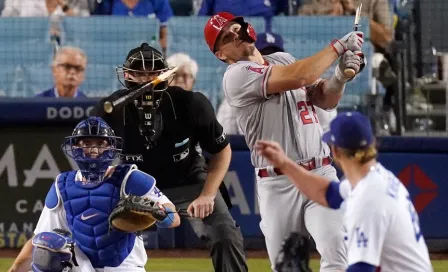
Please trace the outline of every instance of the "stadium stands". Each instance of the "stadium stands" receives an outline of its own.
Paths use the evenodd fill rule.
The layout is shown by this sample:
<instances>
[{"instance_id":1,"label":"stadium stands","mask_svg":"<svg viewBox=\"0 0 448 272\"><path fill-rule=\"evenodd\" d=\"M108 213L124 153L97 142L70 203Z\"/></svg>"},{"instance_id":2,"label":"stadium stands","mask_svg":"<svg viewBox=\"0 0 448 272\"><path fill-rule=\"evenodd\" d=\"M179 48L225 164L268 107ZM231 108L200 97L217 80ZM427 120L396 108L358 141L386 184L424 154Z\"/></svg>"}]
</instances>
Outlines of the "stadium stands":
<instances>
[{"instance_id":1,"label":"stadium stands","mask_svg":"<svg viewBox=\"0 0 448 272\"><path fill-rule=\"evenodd\" d=\"M157 41L158 31L158 24L156 20L144 18L101 16L92 16L87 18L75 17L66 17L61 21L61 44L81 47L88 55L88 65L85 81L81 88L90 96L100 96L110 93L120 87L115 74L115 67L122 64L128 51L144 42L150 42L155 47L160 47ZM53 46L49 41L51 24L47 18L5 18L0 21L0 28L14 30L1 32L0 37L4 41L0 46L0 58L5 66L0 71L4 78L0 94L7 96L32 96L36 93L53 86L50 65L53 53ZM169 22L169 43L168 54L184 52L192 56L199 63L199 69L196 90L203 92L216 107L222 98L221 84L226 65L220 61L210 52L203 39L203 28L207 18L201 17L174 17ZM352 28L353 16L345 17L276 17L273 22L272 31L284 37L286 50L297 58L302 58L315 53L328 44L332 39L341 37ZM360 76L347 86L346 93L341 103L344 107L362 103L362 95L370 90L371 69L368 61L368 66ZM369 22L364 18L361 23L362 29L366 34L364 52L369 60L372 55L372 47L369 40ZM247 19L259 33L265 30L265 24L262 18L252 17ZM332 69L327 72L332 74Z\"/></svg>"}]
</instances>

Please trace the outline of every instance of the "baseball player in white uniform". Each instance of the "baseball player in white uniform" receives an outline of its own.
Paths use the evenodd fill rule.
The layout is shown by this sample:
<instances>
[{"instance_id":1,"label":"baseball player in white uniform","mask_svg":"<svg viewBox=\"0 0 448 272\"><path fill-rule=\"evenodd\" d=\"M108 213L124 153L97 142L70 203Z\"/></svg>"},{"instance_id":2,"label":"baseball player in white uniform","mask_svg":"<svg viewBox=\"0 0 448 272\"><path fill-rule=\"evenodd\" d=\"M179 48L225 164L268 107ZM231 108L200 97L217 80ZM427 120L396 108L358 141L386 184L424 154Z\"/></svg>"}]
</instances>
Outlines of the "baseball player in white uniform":
<instances>
[{"instance_id":1,"label":"baseball player in white uniform","mask_svg":"<svg viewBox=\"0 0 448 272\"><path fill-rule=\"evenodd\" d=\"M67 155L76 162L80 170L65 172L57 176L48 193L45 200L45 205L34 232L34 239L30 239L24 246L9 271L28 271L33 257L32 268L34 272L46 271L51 272L59 272L63 270L57 262L67 253L65 248L60 245L65 235L55 234L55 229L65 231L73 237L68 239L75 242L74 251L75 258L66 260L72 262L72 271L77 272L111 271L118 272L144 272L147 258L143 240L134 233L128 233L110 228L108 220L110 214L122 197L131 194L150 199L166 210L171 212L165 220L155 222L158 227L166 228L175 227L180 224L180 217L175 211L175 206L156 186L156 182L153 177L138 170L135 165L124 164L116 166L109 166L121 153L121 138L115 136L113 130L99 117L90 117L78 123L71 136L66 137L63 148ZM33 254L33 245L38 248L49 249L46 253Z\"/></svg>"},{"instance_id":2,"label":"baseball player in white uniform","mask_svg":"<svg viewBox=\"0 0 448 272\"><path fill-rule=\"evenodd\" d=\"M370 123L367 117L357 112L348 112L339 114L330 124L330 130L323 135L322 140L330 145L335 162L340 166L347 179L340 183L328 177L323 177L309 172L300 167L286 155L278 143L271 141L257 141L256 148L258 153L268 159L270 163L285 173L296 187L310 199L321 205L335 209L339 209L343 205L346 234L346 241L348 249L348 271L373 272L377 271L386 272L433 272L426 244L420 229L418 216L406 187L388 170L376 161L377 152L374 137Z\"/></svg>"},{"instance_id":3,"label":"baseball player in white uniform","mask_svg":"<svg viewBox=\"0 0 448 272\"><path fill-rule=\"evenodd\" d=\"M260 227L264 235L272 269L275 270L274 266L284 238L292 231L308 232L313 238L321 257L321 271L341 271L347 267L346 248L343 242L344 233L341 213L321 206L307 199L288 179L284 174L276 169L264 158L256 154L254 147L257 139L276 140L285 149L288 156L308 170L337 181L336 171L331 165L330 151L328 146L319 140L323 132L314 107L330 110L335 108L342 95L347 81L352 80L342 72L348 67L359 73L362 69L363 60L358 56L363 44L363 32L352 32L340 39L334 41L315 55L298 61L288 53L277 53L266 56L262 56L253 44L256 38L255 30L244 19L225 12L221 12L211 17L206 24L204 31L205 40L215 56L229 65L223 79L223 88L227 102L235 111L238 125L242 130L251 153L251 160L256 170L261 220ZM333 76L327 80L319 78L338 58L339 63Z\"/></svg>"}]
</instances>

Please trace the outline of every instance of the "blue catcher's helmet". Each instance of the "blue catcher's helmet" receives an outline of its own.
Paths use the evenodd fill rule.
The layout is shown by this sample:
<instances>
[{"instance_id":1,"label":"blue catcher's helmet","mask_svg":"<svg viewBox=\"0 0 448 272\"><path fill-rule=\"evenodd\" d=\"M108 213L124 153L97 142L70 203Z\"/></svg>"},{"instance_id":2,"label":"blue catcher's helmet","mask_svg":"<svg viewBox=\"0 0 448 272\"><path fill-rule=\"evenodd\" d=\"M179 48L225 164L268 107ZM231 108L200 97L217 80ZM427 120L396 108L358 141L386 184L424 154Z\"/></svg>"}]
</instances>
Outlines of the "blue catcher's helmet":
<instances>
[{"instance_id":1,"label":"blue catcher's helmet","mask_svg":"<svg viewBox=\"0 0 448 272\"><path fill-rule=\"evenodd\" d=\"M111 164L121 153L122 149L122 139L116 136L111 127L102 119L98 117L90 117L78 123L71 136L66 137L62 147L65 153L76 162L84 178L84 180L80 183L85 186L94 186L103 181L104 175Z\"/></svg>"}]
</instances>

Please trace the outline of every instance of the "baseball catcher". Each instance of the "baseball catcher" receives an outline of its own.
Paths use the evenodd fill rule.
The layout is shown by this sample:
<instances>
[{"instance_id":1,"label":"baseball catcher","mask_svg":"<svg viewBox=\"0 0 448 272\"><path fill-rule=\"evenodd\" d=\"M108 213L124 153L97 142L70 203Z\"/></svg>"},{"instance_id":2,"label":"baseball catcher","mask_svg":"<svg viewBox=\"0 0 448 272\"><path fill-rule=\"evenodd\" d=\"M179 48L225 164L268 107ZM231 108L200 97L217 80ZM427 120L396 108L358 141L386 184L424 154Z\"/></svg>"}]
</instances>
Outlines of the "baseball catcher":
<instances>
[{"instance_id":1,"label":"baseball catcher","mask_svg":"<svg viewBox=\"0 0 448 272\"><path fill-rule=\"evenodd\" d=\"M112 162L121 154L121 138L116 136L113 130L102 118L90 117L76 125L71 136L66 137L62 147L66 154L77 163L79 170L60 173L45 198L45 205L34 232L36 236L26 243L9 271L21 271L30 267L31 260L35 271L55 272L64 271L77 271L88 272L103 269L110 271L145 271L144 266L148 262L143 240L137 238L137 233L154 224L163 228L177 227L181 222L172 202L156 187L156 180L151 176L138 170L136 166L131 164L111 166ZM68 233L55 232L54 229L65 229ZM77 266L73 258L75 252Z\"/></svg>"}]
</instances>

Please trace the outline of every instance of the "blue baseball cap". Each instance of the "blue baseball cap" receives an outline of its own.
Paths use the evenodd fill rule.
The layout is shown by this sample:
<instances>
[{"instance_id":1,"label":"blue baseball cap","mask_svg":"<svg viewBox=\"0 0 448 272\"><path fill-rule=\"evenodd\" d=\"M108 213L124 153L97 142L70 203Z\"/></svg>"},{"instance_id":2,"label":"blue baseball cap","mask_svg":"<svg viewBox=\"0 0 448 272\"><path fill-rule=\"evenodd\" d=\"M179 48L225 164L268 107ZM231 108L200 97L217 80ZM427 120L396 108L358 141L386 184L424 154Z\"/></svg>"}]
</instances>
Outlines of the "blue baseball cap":
<instances>
[{"instance_id":1,"label":"blue baseball cap","mask_svg":"<svg viewBox=\"0 0 448 272\"><path fill-rule=\"evenodd\" d=\"M278 34L272 33L266 32L268 33L260 33L257 35L257 39L255 43L255 47L259 50L262 50L268 47L277 47L279 50L284 51L284 45L282 37Z\"/></svg>"},{"instance_id":2,"label":"blue baseball cap","mask_svg":"<svg viewBox=\"0 0 448 272\"><path fill-rule=\"evenodd\" d=\"M374 140L374 136L371 124L368 118L364 115L358 112L344 112L337 115L330 124L330 130L324 133L322 137L322 141L342 148L351 149L362 149L366 148L372 144Z\"/></svg>"}]
</instances>

